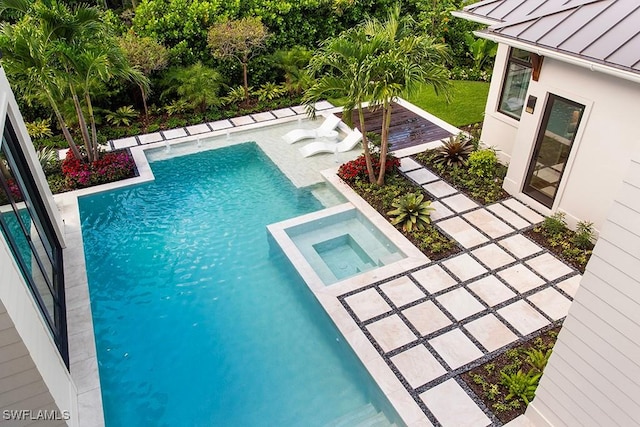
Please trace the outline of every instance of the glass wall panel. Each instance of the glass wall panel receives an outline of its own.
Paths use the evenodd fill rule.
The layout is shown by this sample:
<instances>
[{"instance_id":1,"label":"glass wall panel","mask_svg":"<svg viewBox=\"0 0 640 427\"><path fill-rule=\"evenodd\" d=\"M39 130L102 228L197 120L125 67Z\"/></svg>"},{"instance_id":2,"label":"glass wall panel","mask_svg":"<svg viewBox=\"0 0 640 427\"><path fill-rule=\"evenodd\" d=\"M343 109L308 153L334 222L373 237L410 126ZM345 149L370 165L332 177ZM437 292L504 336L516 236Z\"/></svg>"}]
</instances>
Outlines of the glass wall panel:
<instances>
[{"instance_id":1,"label":"glass wall panel","mask_svg":"<svg viewBox=\"0 0 640 427\"><path fill-rule=\"evenodd\" d=\"M66 321L62 264L62 249L45 210L43 201L16 135L7 116L0 148L0 232L8 244L24 279L36 302L59 349L64 360L68 364Z\"/></svg>"}]
</instances>

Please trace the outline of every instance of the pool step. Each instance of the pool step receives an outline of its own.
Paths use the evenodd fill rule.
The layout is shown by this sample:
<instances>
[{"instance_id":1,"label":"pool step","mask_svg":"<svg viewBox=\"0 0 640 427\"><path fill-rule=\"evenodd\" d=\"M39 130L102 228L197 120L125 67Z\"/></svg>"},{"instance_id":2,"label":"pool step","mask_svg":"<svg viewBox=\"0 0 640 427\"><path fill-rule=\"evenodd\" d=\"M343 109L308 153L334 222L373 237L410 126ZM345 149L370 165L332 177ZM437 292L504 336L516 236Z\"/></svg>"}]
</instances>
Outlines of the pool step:
<instances>
[{"instance_id":1,"label":"pool step","mask_svg":"<svg viewBox=\"0 0 640 427\"><path fill-rule=\"evenodd\" d=\"M340 417L327 424L325 427L391 427L395 426L386 417L384 413L378 412L374 406L370 403L360 407L355 410Z\"/></svg>"}]
</instances>

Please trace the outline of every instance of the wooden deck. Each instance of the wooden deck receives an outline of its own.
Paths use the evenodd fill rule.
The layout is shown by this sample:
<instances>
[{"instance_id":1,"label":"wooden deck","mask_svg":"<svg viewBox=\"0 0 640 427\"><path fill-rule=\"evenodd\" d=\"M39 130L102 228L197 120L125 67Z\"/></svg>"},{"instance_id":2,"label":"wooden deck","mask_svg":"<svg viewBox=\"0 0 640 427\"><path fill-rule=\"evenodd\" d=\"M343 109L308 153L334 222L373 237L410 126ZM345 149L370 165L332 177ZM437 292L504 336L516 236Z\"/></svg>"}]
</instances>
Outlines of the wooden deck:
<instances>
[{"instance_id":1,"label":"wooden deck","mask_svg":"<svg viewBox=\"0 0 640 427\"><path fill-rule=\"evenodd\" d=\"M392 103L392 113L389 137L390 150L395 150L402 149L430 142L447 138L453 134L417 114L398 104ZM382 114L381 110L374 111L366 110L365 115L366 128L368 132L375 132L380 134L381 130ZM357 116L354 111L354 118L353 122L356 127L360 128ZM341 112L335 114L341 117Z\"/></svg>"}]
</instances>

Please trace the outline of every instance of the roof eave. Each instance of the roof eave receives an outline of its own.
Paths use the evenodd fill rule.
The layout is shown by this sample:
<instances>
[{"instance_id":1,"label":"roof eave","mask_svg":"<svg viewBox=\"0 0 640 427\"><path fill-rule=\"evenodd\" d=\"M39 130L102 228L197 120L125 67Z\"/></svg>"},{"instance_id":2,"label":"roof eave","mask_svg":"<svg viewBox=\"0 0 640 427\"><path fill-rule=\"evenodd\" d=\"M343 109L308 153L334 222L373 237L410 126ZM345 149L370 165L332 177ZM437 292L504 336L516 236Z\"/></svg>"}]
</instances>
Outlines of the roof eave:
<instances>
[{"instance_id":1,"label":"roof eave","mask_svg":"<svg viewBox=\"0 0 640 427\"><path fill-rule=\"evenodd\" d=\"M502 23L504 21L489 18L479 15L467 12L463 10L461 11L452 11L451 14L452 16L464 19L486 25L494 25Z\"/></svg>"},{"instance_id":2,"label":"roof eave","mask_svg":"<svg viewBox=\"0 0 640 427\"><path fill-rule=\"evenodd\" d=\"M573 64L580 67L610 75L637 83L640 83L640 73L626 70L609 65L593 61L574 55L526 42L516 39L499 35L489 30L481 30L473 32L475 36L521 49L564 62Z\"/></svg>"}]
</instances>

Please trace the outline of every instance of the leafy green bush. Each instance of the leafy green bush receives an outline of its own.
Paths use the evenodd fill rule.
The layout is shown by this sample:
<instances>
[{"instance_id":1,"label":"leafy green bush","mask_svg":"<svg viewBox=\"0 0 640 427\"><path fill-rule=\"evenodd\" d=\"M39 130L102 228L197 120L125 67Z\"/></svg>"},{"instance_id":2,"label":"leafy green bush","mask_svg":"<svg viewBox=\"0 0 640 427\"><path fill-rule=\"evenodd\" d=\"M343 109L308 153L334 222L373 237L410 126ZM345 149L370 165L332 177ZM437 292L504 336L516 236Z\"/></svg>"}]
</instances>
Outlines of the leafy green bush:
<instances>
[{"instance_id":1,"label":"leafy green bush","mask_svg":"<svg viewBox=\"0 0 640 427\"><path fill-rule=\"evenodd\" d=\"M545 218L542 225L543 233L548 236L555 236L563 233L567 231L567 225L565 219L565 213L558 211L552 215Z\"/></svg>"},{"instance_id":2,"label":"leafy green bush","mask_svg":"<svg viewBox=\"0 0 640 427\"><path fill-rule=\"evenodd\" d=\"M492 179L495 177L496 167L498 163L497 157L495 151L491 149L484 149L472 152L469 156L468 163L469 173L483 179Z\"/></svg>"},{"instance_id":3,"label":"leafy green bush","mask_svg":"<svg viewBox=\"0 0 640 427\"><path fill-rule=\"evenodd\" d=\"M577 223L576 230L574 235L572 241L576 247L583 250L592 248L594 238L593 223L586 221L581 221Z\"/></svg>"},{"instance_id":4,"label":"leafy green bush","mask_svg":"<svg viewBox=\"0 0 640 427\"><path fill-rule=\"evenodd\" d=\"M160 125L156 123L151 123L147 128L147 132L150 133L157 132L159 129L160 131Z\"/></svg>"},{"instance_id":5,"label":"leafy green bush","mask_svg":"<svg viewBox=\"0 0 640 427\"><path fill-rule=\"evenodd\" d=\"M167 128L170 129L176 128L183 127L187 124L186 119L179 117L172 117L167 120L166 125Z\"/></svg>"}]
</instances>

